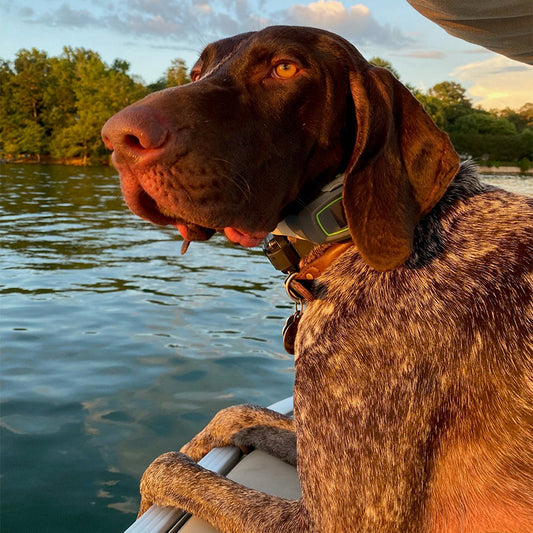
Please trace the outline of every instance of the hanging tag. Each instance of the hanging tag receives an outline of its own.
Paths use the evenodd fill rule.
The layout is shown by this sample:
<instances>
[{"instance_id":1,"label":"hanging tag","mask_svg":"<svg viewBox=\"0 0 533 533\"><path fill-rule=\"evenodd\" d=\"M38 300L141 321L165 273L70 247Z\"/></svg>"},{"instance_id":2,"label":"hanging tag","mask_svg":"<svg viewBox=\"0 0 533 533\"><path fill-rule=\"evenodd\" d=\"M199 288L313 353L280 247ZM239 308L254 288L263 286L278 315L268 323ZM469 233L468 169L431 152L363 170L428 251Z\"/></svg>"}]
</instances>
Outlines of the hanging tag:
<instances>
[{"instance_id":1,"label":"hanging tag","mask_svg":"<svg viewBox=\"0 0 533 533\"><path fill-rule=\"evenodd\" d=\"M299 323L302 315L301 311L297 309L294 314L287 319L282 331L283 339L283 344L285 349L289 354L294 355L295 351L294 346Z\"/></svg>"}]
</instances>

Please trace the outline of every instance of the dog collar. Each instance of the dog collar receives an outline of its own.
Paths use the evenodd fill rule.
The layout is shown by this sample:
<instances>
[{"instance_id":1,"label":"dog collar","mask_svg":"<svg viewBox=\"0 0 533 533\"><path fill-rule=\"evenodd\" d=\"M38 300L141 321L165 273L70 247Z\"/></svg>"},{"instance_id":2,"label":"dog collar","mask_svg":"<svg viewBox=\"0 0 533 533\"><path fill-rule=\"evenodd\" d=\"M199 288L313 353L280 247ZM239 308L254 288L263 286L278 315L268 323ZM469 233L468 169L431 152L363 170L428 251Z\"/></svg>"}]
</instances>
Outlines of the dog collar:
<instances>
[{"instance_id":1,"label":"dog collar","mask_svg":"<svg viewBox=\"0 0 533 533\"><path fill-rule=\"evenodd\" d=\"M287 319L282 331L284 349L291 355L295 355L295 340L300 320L303 314L303 309L305 304L315 299L315 297L309 285L315 280L319 278L324 272L336 259L353 245L353 241L340 243L332 244L319 251L318 255L307 263L299 270L289 274L284 283L287 294L294 301L295 309L294 313Z\"/></svg>"},{"instance_id":2,"label":"dog collar","mask_svg":"<svg viewBox=\"0 0 533 533\"><path fill-rule=\"evenodd\" d=\"M335 260L352 246L354 242L350 241L349 242L337 243L330 245L314 259L300 270L289 274L284 283L285 288L289 297L295 301L304 302L308 302L314 300L315 298L306 285L320 277L324 272Z\"/></svg>"},{"instance_id":3,"label":"dog collar","mask_svg":"<svg viewBox=\"0 0 533 533\"><path fill-rule=\"evenodd\" d=\"M284 219L277 223L277 227L273 230L273 234L304 240L319 244L344 241L350 238L350 234L342 203L345 174L339 174L333 180L322 187L316 197L310 201L303 196L299 196L294 203L298 211L289 213Z\"/></svg>"}]
</instances>

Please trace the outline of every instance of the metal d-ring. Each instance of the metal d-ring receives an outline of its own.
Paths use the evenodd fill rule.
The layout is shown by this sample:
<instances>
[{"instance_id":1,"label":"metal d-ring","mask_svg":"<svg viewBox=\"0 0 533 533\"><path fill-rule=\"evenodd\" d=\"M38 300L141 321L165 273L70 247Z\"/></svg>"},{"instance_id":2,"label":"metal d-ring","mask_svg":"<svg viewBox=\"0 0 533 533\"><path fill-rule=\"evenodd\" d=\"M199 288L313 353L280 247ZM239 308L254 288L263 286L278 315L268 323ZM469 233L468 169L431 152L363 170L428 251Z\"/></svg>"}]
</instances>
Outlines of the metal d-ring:
<instances>
[{"instance_id":1,"label":"metal d-ring","mask_svg":"<svg viewBox=\"0 0 533 533\"><path fill-rule=\"evenodd\" d=\"M296 295L292 290L290 287L290 285L293 279L297 276L298 272L295 272L288 275L284 282L284 287L288 295L293 301L297 302L302 299Z\"/></svg>"},{"instance_id":2,"label":"metal d-ring","mask_svg":"<svg viewBox=\"0 0 533 533\"><path fill-rule=\"evenodd\" d=\"M287 277L284 282L284 286L287 293L290 298L298 305L303 306L305 299L300 295L292 289L291 285L292 281L296 278L299 273L298 272L294 272Z\"/></svg>"}]
</instances>

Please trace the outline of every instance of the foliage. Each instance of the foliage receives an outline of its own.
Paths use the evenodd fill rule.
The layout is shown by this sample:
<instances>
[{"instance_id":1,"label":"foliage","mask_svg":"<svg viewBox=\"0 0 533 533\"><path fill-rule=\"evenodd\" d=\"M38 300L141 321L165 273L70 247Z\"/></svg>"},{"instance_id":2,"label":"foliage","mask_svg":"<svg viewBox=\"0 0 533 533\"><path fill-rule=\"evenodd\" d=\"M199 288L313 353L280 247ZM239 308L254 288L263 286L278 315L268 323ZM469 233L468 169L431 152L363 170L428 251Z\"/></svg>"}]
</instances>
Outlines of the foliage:
<instances>
[{"instance_id":1,"label":"foliage","mask_svg":"<svg viewBox=\"0 0 533 533\"><path fill-rule=\"evenodd\" d=\"M466 93L466 89L456 82L444 81L434 86L424 93L408 86L437 125L448 133L457 151L465 157L471 157L486 163L493 161L510 162L520 165L521 171L533 167L533 103L527 103L517 111L508 108L500 111L490 111L474 108ZM399 75L388 61L375 57L370 60L371 63L388 69L399 79Z\"/></svg>"},{"instance_id":2,"label":"foliage","mask_svg":"<svg viewBox=\"0 0 533 533\"><path fill-rule=\"evenodd\" d=\"M0 65L0 152L11 157L49 155L56 158L78 158L83 164L108 158L100 137L100 130L106 119L126 105L146 95L149 91L127 74L129 63L116 59L112 67L107 66L95 52L81 48L65 47L61 56L50 58L43 52L36 50L19 50L12 65L4 60Z\"/></svg>"},{"instance_id":3,"label":"foliage","mask_svg":"<svg viewBox=\"0 0 533 533\"><path fill-rule=\"evenodd\" d=\"M533 104L527 103L517 111L506 109L502 111L487 111L473 107L471 102L466 96L466 89L454 82L442 82L429 89L426 94L415 94L437 125L448 133L457 151L465 157L471 157L479 161L490 161L511 162L526 170L533 160Z\"/></svg>"},{"instance_id":4,"label":"foliage","mask_svg":"<svg viewBox=\"0 0 533 533\"><path fill-rule=\"evenodd\" d=\"M172 61L171 65L167 70L165 76L161 78L156 82L148 86L149 90L152 91L160 90L171 87L183 85L189 83L191 80L188 74L187 68L184 60L177 58Z\"/></svg>"},{"instance_id":5,"label":"foliage","mask_svg":"<svg viewBox=\"0 0 533 533\"><path fill-rule=\"evenodd\" d=\"M80 48L65 47L59 57L48 57L46 53L36 49L19 51L12 62L0 59L0 157L12 158L49 156L57 160L74 159L84 164L108 160L108 154L100 138L101 127L116 111L154 91L191 82L183 59L175 59L158 82L146 86L136 77L129 74L130 64L118 58L109 67L96 52ZM518 110L507 109L487 111L474 108L461 84L445 80L424 93L407 85L439 127L448 133L459 153L484 161L514 162L524 169L531 168L533 159L533 103L527 103ZM375 65L389 69L399 80L399 74L388 61L376 57L369 60Z\"/></svg>"},{"instance_id":6,"label":"foliage","mask_svg":"<svg viewBox=\"0 0 533 533\"><path fill-rule=\"evenodd\" d=\"M369 63L379 67L385 68L391 72L398 80L400 80L400 76L399 74L394 68L390 62L382 58L378 57L374 57L369 60Z\"/></svg>"}]
</instances>

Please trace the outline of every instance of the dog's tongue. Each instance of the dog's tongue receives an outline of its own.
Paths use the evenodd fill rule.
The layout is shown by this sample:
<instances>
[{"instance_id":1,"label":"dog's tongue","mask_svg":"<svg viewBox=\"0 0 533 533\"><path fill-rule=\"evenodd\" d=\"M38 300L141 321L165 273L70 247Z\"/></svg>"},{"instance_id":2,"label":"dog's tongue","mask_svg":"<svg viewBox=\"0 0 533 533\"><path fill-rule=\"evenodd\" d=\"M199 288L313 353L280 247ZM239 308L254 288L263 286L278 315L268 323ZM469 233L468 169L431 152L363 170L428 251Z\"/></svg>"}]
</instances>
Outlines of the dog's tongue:
<instances>
[{"instance_id":1,"label":"dog's tongue","mask_svg":"<svg viewBox=\"0 0 533 533\"><path fill-rule=\"evenodd\" d=\"M227 238L234 243L239 244L245 247L253 247L258 245L266 237L267 233L265 232L250 234L241 231L235 228L229 227L224 228L224 232Z\"/></svg>"},{"instance_id":2,"label":"dog's tongue","mask_svg":"<svg viewBox=\"0 0 533 533\"><path fill-rule=\"evenodd\" d=\"M181 223L173 224L178 230L182 236L185 241L201 241L208 240L215 232L214 230L206 228L196 225L189 225Z\"/></svg>"}]
</instances>

